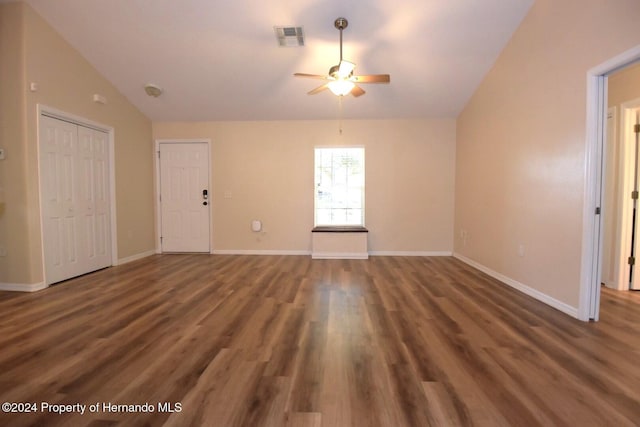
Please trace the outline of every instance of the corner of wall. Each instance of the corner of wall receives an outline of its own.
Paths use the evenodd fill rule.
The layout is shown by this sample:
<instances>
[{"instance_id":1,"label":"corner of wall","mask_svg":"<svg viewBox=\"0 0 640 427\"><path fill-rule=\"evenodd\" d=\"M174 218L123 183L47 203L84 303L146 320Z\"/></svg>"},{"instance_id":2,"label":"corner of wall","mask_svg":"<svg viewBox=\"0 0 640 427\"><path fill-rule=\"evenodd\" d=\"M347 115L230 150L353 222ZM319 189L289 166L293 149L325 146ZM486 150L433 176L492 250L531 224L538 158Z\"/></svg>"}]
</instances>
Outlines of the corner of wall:
<instances>
[{"instance_id":1,"label":"corner of wall","mask_svg":"<svg viewBox=\"0 0 640 427\"><path fill-rule=\"evenodd\" d=\"M0 282L31 283L35 280L31 272L30 239L24 237L28 235L27 177L26 152L26 93L25 88L26 74L25 31L24 17L26 5L22 2L0 4L0 73L3 77L0 82L0 135L6 158L0 161L0 187L3 191L3 201L0 207L0 245L6 255L0 256Z\"/></svg>"}]
</instances>

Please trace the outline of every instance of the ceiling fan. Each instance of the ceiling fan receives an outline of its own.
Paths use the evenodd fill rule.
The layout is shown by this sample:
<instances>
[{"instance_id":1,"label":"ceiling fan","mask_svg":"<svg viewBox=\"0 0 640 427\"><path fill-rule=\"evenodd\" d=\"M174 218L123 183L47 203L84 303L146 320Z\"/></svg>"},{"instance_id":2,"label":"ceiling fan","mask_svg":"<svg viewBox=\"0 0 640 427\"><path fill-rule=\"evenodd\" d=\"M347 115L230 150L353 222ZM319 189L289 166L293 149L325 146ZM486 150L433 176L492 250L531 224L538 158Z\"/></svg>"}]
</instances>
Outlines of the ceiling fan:
<instances>
[{"instance_id":1,"label":"ceiling fan","mask_svg":"<svg viewBox=\"0 0 640 427\"><path fill-rule=\"evenodd\" d=\"M356 97L363 95L366 92L355 83L390 83L390 75L386 74L368 75L353 75L355 64L351 62L343 60L342 53L342 32L348 25L347 19L339 17L335 20L334 25L340 32L340 61L338 65L335 65L330 68L327 76L302 73L295 73L293 76L327 80L328 82L308 92L309 96L318 93L326 89L330 89L336 96L343 96L350 93Z\"/></svg>"}]
</instances>

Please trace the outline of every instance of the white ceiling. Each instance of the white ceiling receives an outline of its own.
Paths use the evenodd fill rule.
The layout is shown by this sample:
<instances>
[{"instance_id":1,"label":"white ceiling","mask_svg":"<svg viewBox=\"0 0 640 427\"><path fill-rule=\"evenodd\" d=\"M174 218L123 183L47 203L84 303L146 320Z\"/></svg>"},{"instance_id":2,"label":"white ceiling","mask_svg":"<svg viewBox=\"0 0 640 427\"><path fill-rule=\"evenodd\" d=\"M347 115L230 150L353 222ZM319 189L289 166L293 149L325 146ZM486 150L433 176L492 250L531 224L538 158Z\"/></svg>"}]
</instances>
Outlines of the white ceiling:
<instances>
[{"instance_id":1,"label":"white ceiling","mask_svg":"<svg viewBox=\"0 0 640 427\"><path fill-rule=\"evenodd\" d=\"M25 0L42 16L138 108L153 121L318 119L332 119L338 116L338 99L328 91L312 96L305 94L323 81L292 77L293 72L324 74L339 61L339 33L333 24L336 17L346 17L350 24L344 31L344 58L356 63L356 74L391 74L391 83L362 85L367 93L359 98L344 97L343 116L347 118L387 118L454 117L460 112L532 4L533 0L286 0ZM306 44L298 48L278 48L273 26L303 26ZM149 82L162 86L166 92L159 98L148 97L142 88Z\"/></svg>"}]
</instances>

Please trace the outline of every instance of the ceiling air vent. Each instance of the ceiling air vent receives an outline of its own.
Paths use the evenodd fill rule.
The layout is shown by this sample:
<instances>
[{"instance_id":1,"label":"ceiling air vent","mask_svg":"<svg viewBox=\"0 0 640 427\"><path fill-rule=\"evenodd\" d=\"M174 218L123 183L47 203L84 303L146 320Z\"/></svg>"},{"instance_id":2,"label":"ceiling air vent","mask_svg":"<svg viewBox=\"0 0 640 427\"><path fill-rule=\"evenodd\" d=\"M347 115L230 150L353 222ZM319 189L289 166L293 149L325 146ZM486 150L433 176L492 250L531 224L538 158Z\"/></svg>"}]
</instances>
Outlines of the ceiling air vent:
<instances>
[{"instance_id":1,"label":"ceiling air vent","mask_svg":"<svg viewBox=\"0 0 640 427\"><path fill-rule=\"evenodd\" d=\"M280 27L276 26L274 29L278 43L279 47L297 47L304 46L304 39L303 34L302 27Z\"/></svg>"}]
</instances>

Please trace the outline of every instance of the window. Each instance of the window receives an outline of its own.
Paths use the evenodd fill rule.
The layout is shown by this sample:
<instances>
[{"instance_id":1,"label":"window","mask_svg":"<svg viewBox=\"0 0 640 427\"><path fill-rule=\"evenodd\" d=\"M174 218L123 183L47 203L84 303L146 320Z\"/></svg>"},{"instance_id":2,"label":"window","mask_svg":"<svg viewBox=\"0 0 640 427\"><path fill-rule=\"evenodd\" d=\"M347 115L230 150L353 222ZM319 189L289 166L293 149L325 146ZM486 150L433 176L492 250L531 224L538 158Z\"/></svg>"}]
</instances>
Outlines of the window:
<instances>
[{"instance_id":1,"label":"window","mask_svg":"<svg viewBox=\"0 0 640 427\"><path fill-rule=\"evenodd\" d=\"M340 225L353 225L364 226L364 189L365 184L364 147L343 147L339 148L315 148L315 226Z\"/></svg>"}]
</instances>

